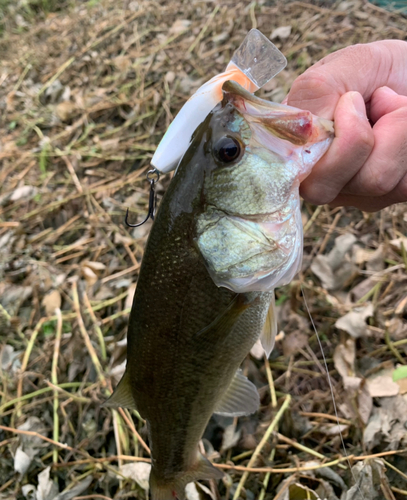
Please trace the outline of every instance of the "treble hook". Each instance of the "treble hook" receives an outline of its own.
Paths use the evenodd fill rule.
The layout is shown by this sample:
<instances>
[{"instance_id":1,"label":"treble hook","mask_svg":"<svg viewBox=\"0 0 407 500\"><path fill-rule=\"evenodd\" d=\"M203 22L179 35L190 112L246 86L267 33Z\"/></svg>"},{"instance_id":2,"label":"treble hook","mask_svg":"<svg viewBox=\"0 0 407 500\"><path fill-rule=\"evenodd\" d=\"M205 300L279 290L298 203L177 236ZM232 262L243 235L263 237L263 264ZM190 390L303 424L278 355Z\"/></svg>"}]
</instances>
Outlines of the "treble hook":
<instances>
[{"instance_id":1,"label":"treble hook","mask_svg":"<svg viewBox=\"0 0 407 500\"><path fill-rule=\"evenodd\" d=\"M140 226L144 224L150 217L153 221L154 219L156 206L155 185L159 180L160 174L158 170L154 168L154 169L147 171L146 177L150 184L149 203L148 213L145 219L141 222L137 224L132 224L128 222L129 210L127 208L125 219L125 224L129 227L135 228Z\"/></svg>"}]
</instances>

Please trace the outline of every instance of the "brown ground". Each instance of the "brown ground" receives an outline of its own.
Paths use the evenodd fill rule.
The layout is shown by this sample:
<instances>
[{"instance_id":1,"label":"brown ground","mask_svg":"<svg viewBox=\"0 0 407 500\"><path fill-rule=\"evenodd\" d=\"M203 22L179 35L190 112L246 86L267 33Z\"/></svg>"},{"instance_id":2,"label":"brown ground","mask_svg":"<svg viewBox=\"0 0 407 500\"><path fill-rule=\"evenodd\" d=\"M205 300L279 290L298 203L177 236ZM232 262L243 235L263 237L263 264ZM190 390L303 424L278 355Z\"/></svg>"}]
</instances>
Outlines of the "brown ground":
<instances>
[{"instance_id":1,"label":"brown ground","mask_svg":"<svg viewBox=\"0 0 407 500\"><path fill-rule=\"evenodd\" d=\"M0 219L0 498L45 500L147 498L144 488L149 466L144 422L136 415L99 408L122 371L128 315L149 226L129 231L122 222L127 206L134 220L146 212L147 188L144 176L151 155L174 115L197 86L223 69L249 29L256 26L269 37L277 27L291 26L288 37L273 39L289 60L288 67L261 94L279 102L297 75L328 53L348 45L388 38L406 39L407 17L387 12L362 1L345 1L330 8L306 2L119 1L103 0L60 2L41 0L10 3L0 0ZM239 420L213 419L204 438L208 457L225 467L226 480L199 492L200 497L294 500L301 499L396 499L407 498L407 370L407 271L407 206L399 205L374 214L304 204L305 254L302 276L278 293L280 335L269 364L251 354L243 367L261 390L262 406L258 415ZM348 461L344 455L321 353L301 295L301 282L327 359ZM169 182L166 177L159 186L160 196ZM199 498L192 487L187 498ZM350 489L357 478L360 492Z\"/></svg>"}]
</instances>

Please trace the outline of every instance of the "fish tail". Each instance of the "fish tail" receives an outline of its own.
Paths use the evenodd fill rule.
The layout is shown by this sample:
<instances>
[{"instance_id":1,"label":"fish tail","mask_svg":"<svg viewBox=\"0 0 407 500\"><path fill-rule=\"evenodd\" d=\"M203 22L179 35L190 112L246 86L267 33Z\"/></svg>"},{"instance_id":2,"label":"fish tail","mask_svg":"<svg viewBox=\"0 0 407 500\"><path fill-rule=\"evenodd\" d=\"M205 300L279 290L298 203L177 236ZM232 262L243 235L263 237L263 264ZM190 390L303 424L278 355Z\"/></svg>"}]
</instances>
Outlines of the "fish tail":
<instances>
[{"instance_id":1,"label":"fish tail","mask_svg":"<svg viewBox=\"0 0 407 500\"><path fill-rule=\"evenodd\" d=\"M199 454L197 463L190 470L177 474L173 479L161 479L158 475L154 467L151 469L150 482L151 500L185 500L185 486L189 483L197 480L208 479L220 479L224 476L223 472L213 466L203 455Z\"/></svg>"}]
</instances>

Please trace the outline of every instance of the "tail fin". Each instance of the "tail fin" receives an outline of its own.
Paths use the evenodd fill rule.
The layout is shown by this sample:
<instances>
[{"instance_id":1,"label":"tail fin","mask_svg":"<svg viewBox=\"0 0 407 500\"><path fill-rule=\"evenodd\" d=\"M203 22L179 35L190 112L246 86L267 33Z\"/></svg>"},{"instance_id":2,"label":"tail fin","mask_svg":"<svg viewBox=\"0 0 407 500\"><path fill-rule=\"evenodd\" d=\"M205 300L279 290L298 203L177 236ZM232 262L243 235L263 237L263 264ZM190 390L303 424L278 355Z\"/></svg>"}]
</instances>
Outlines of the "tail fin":
<instances>
[{"instance_id":1,"label":"tail fin","mask_svg":"<svg viewBox=\"0 0 407 500\"><path fill-rule=\"evenodd\" d=\"M151 500L185 500L185 486L189 483L197 480L206 479L221 479L224 474L222 471L214 467L204 456L199 453L196 465L191 469L182 473L175 474L173 479L169 480L159 478L153 466L150 476L150 480Z\"/></svg>"}]
</instances>

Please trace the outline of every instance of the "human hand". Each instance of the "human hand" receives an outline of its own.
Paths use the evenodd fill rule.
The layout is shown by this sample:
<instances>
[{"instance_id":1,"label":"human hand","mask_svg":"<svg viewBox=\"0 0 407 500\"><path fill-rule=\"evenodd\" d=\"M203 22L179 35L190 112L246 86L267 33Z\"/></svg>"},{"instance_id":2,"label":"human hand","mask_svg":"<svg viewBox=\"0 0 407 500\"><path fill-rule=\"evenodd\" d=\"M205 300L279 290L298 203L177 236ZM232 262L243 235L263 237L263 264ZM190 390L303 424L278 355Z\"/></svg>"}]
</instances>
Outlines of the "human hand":
<instances>
[{"instance_id":1,"label":"human hand","mask_svg":"<svg viewBox=\"0 0 407 500\"><path fill-rule=\"evenodd\" d=\"M314 167L311 174L301 183L300 192L305 200L317 204L329 203L334 206L354 206L366 211L375 211L392 204L407 201L407 41L387 40L368 44L351 46L329 55L310 68L295 80L289 93L284 102L289 105L308 110L319 116L335 120L335 138L329 150Z\"/></svg>"}]
</instances>

